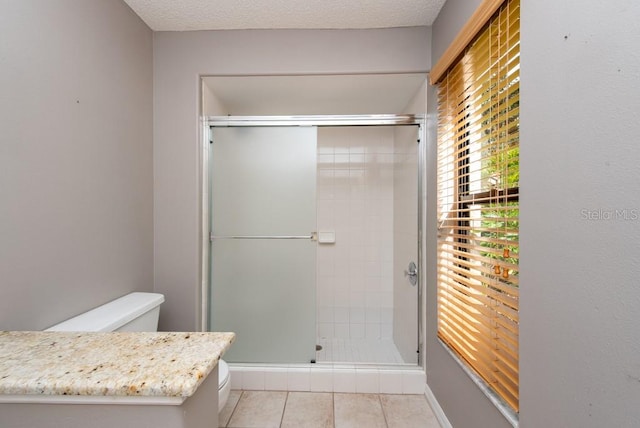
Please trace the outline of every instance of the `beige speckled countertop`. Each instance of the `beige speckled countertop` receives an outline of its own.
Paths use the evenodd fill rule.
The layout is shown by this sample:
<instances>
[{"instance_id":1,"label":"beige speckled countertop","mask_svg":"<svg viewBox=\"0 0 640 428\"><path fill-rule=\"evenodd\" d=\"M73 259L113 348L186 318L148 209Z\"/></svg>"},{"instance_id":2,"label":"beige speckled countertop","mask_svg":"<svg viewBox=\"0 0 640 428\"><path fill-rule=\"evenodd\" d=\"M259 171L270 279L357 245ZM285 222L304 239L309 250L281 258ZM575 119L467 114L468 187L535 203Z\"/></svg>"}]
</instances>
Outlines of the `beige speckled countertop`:
<instances>
[{"instance_id":1,"label":"beige speckled countertop","mask_svg":"<svg viewBox=\"0 0 640 428\"><path fill-rule=\"evenodd\" d=\"M195 333L157 332L140 333L120 332L103 333L93 332L0 332L0 394L17 395L139 396L172 397L191 397L236 337L234 333L222 333L202 332Z\"/></svg>"}]
</instances>

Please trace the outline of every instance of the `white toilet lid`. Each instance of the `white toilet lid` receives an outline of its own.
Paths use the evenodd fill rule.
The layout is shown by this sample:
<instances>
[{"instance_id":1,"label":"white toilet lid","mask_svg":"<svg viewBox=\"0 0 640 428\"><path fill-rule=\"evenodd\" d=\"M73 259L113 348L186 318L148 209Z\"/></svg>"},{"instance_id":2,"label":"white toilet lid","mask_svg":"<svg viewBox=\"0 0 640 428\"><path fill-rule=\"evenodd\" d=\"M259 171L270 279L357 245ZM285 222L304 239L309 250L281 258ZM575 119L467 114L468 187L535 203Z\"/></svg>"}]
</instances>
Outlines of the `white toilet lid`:
<instances>
[{"instance_id":1,"label":"white toilet lid","mask_svg":"<svg viewBox=\"0 0 640 428\"><path fill-rule=\"evenodd\" d=\"M227 383L229 378L229 367L227 363L223 360L221 358L218 363L219 384L219 388L220 387Z\"/></svg>"}]
</instances>

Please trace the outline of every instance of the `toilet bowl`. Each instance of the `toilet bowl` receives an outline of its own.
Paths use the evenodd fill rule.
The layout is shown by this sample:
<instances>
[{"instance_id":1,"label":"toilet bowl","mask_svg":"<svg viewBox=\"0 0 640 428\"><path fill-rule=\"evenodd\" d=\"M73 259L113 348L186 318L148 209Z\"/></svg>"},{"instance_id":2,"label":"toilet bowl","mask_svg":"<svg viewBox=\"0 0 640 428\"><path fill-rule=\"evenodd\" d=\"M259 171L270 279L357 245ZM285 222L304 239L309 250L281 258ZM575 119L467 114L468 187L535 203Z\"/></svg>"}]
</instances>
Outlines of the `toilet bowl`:
<instances>
[{"instance_id":1,"label":"toilet bowl","mask_svg":"<svg viewBox=\"0 0 640 428\"><path fill-rule=\"evenodd\" d=\"M220 359L218 363L219 385L219 401L218 406L219 412L223 409L228 400L231 387L229 366L224 360Z\"/></svg>"},{"instance_id":2,"label":"toilet bowl","mask_svg":"<svg viewBox=\"0 0 640 428\"><path fill-rule=\"evenodd\" d=\"M135 292L121 297L49 328L45 331L100 331L104 332L117 331L136 331L140 332L157 331L158 319L160 306L164 301L164 296L160 294ZM227 401L231 387L229 367L225 361L220 360L218 364L219 370L219 411L223 408Z\"/></svg>"}]
</instances>

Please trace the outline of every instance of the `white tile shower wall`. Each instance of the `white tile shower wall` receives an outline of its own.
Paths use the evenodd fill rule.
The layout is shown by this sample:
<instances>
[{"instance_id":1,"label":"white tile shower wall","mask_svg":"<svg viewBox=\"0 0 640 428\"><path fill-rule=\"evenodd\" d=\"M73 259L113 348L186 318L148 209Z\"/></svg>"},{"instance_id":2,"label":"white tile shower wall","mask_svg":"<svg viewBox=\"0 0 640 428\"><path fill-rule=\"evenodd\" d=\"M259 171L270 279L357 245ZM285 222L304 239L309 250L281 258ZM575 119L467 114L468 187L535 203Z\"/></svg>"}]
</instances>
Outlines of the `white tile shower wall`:
<instances>
[{"instance_id":1,"label":"white tile shower wall","mask_svg":"<svg viewBox=\"0 0 640 428\"><path fill-rule=\"evenodd\" d=\"M318 167L317 220L318 230L333 230L336 234L335 244L318 244L317 285L317 302L318 336L322 338L359 339L390 339L393 331L393 241L394 132L392 127L346 127L342 128L320 128L318 132Z\"/></svg>"}]
</instances>

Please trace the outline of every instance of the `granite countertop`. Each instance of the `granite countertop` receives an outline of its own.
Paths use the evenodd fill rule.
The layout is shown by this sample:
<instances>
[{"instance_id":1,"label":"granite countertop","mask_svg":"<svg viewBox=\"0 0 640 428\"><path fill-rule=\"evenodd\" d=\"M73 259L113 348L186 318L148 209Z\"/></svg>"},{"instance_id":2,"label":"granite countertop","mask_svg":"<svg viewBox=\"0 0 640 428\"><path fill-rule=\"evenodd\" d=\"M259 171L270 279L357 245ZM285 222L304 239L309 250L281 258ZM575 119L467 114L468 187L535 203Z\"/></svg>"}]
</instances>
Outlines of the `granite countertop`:
<instances>
[{"instance_id":1,"label":"granite countertop","mask_svg":"<svg viewBox=\"0 0 640 428\"><path fill-rule=\"evenodd\" d=\"M234 333L193 332L189 333L167 332L34 332L0 332L0 394L11 395L55 395L112 396L190 397L210 372L214 369L222 355L236 338Z\"/></svg>"}]
</instances>

